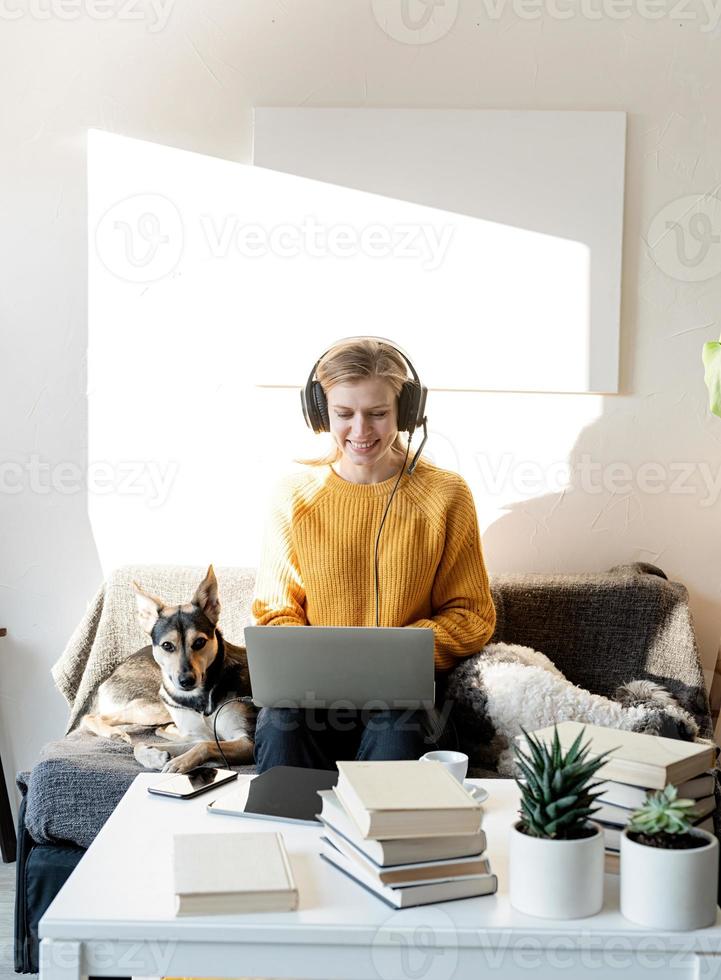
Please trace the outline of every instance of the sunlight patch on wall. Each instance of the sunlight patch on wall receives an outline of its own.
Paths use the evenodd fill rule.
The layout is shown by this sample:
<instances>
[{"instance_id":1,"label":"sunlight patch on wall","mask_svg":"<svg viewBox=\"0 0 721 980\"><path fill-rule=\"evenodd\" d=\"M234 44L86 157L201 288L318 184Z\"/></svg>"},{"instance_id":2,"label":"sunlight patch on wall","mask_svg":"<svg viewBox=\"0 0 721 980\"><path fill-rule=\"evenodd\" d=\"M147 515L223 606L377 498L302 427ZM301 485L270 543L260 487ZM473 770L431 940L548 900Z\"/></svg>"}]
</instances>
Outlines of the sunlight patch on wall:
<instances>
[{"instance_id":1,"label":"sunlight patch on wall","mask_svg":"<svg viewBox=\"0 0 721 980\"><path fill-rule=\"evenodd\" d=\"M99 475L89 492L90 516L104 570L125 562L256 564L270 488L295 458L318 453L319 442L304 426L297 391L323 348L339 337L363 333L387 335L408 349L426 384L434 388L532 387L540 378L560 390L585 387L587 331L577 329L588 312L588 250L581 244L370 194L108 134L89 132L89 350L88 354L89 462ZM464 473L479 498L484 492L476 477L476 453L495 447L497 435L474 425L473 413L505 402L512 414L494 432L514 429L514 395L450 392L430 394L431 457ZM496 325L479 358L443 341L448 323L466 322L471 341L480 291ZM479 258L493 279L479 286ZM563 305L549 314L551 296L563 296ZM549 306L537 302L538 294L549 296Z\"/></svg>"}]
</instances>

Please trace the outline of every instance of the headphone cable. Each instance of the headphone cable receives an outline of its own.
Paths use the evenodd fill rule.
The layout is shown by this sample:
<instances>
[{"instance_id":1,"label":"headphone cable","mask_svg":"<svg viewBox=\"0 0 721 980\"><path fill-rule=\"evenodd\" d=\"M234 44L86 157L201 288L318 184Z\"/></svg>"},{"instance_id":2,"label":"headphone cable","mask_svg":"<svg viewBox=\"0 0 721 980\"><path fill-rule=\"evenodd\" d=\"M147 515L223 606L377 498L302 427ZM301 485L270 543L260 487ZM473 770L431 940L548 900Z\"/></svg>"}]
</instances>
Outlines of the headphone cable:
<instances>
[{"instance_id":1,"label":"headphone cable","mask_svg":"<svg viewBox=\"0 0 721 980\"><path fill-rule=\"evenodd\" d=\"M379 628L379 572L378 561L380 536L392 501L402 477L406 471L406 464L408 459L412 437L416 429L412 429L409 434L404 460L396 481L387 502L376 537L374 549L374 585L375 607L375 626ZM427 420L424 416L422 423L424 431L424 437L408 470L409 477L413 474L423 448L428 438Z\"/></svg>"},{"instance_id":2,"label":"headphone cable","mask_svg":"<svg viewBox=\"0 0 721 980\"><path fill-rule=\"evenodd\" d=\"M248 696L243 696L226 699L216 710L213 721L213 735L217 749L222 759L226 769L232 770L221 747L217 732L217 727L218 717L222 709L229 704L238 702L243 703L252 703L252 697Z\"/></svg>"}]
</instances>

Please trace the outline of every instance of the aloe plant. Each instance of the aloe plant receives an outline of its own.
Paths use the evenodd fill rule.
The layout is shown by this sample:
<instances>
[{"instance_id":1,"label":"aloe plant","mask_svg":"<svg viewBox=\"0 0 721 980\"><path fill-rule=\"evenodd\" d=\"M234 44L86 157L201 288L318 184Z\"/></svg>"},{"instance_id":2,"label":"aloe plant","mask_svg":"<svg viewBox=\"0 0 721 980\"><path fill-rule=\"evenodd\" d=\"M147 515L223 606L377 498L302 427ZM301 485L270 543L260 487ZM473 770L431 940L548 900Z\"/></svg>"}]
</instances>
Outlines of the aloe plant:
<instances>
[{"instance_id":1,"label":"aloe plant","mask_svg":"<svg viewBox=\"0 0 721 980\"><path fill-rule=\"evenodd\" d=\"M648 794L643 805L632 813L628 826L628 831L642 836L644 842L653 846L674 847L674 838L678 838L691 832L695 804L693 800L678 799L677 788L670 784L665 789Z\"/></svg>"},{"instance_id":2,"label":"aloe plant","mask_svg":"<svg viewBox=\"0 0 721 980\"><path fill-rule=\"evenodd\" d=\"M600 792L592 792L592 778L607 759L608 753L589 758L590 742L582 746L583 728L566 754L563 753L557 730L554 726L554 737L550 747L523 729L529 751L527 756L518 744L514 745L515 761L523 777L516 780L521 792L521 829L530 836L553 839L575 839L585 835L588 818L599 808L593 805Z\"/></svg>"},{"instance_id":3,"label":"aloe plant","mask_svg":"<svg viewBox=\"0 0 721 980\"><path fill-rule=\"evenodd\" d=\"M709 392L709 408L712 413L721 417L721 341L707 342L703 348L702 357L705 370L704 379Z\"/></svg>"}]
</instances>

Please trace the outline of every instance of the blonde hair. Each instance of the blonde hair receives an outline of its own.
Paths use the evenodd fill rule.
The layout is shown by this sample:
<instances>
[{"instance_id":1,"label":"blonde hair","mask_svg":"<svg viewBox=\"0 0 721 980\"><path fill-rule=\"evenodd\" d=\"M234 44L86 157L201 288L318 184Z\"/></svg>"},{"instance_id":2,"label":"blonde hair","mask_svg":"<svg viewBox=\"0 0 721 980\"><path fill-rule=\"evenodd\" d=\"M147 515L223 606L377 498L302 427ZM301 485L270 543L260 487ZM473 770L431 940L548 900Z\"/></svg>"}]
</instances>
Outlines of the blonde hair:
<instances>
[{"instance_id":1,"label":"blonde hair","mask_svg":"<svg viewBox=\"0 0 721 980\"><path fill-rule=\"evenodd\" d=\"M329 392L334 385L353 383L369 378L379 378L389 383L395 395L396 406L405 381L409 379L408 367L401 354L390 344L375 338L355 338L335 344L321 359L316 369L316 376L327 398ZM343 454L339 446L335 445L321 457L310 459L296 459L297 463L313 466L329 465L338 461ZM398 432L390 450L404 458L409 444Z\"/></svg>"}]
</instances>

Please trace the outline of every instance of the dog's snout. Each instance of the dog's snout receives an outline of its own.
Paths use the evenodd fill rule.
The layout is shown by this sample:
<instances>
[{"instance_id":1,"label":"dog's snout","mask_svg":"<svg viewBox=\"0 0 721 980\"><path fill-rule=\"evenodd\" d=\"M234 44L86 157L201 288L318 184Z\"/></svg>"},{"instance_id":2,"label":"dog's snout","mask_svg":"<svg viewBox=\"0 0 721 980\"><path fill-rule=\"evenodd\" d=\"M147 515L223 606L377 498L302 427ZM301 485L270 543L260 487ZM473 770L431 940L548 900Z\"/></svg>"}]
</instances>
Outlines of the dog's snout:
<instances>
[{"instance_id":1,"label":"dog's snout","mask_svg":"<svg viewBox=\"0 0 721 980\"><path fill-rule=\"evenodd\" d=\"M189 673L183 673L178 676L178 682L180 687L184 690L189 690L195 686L195 675L191 672Z\"/></svg>"}]
</instances>

